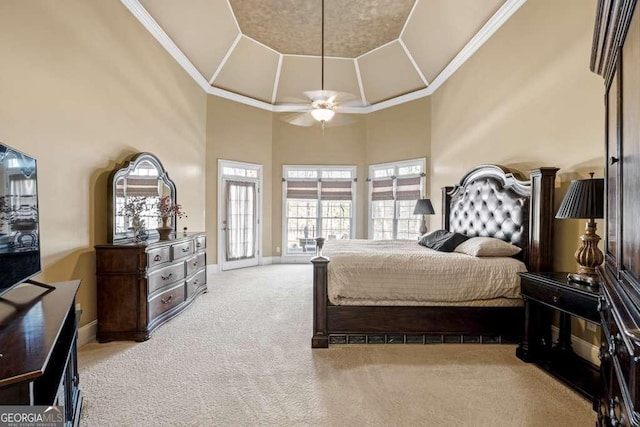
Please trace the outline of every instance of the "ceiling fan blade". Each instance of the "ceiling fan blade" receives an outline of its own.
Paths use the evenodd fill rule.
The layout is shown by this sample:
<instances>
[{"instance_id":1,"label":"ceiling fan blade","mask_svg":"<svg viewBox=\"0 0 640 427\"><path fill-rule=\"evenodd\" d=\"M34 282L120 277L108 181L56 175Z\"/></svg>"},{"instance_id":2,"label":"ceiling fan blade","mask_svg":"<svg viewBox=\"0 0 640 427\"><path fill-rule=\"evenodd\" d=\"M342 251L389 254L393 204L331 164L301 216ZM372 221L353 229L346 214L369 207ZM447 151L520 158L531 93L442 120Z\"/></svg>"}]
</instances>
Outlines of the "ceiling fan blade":
<instances>
[{"instance_id":1,"label":"ceiling fan blade","mask_svg":"<svg viewBox=\"0 0 640 427\"><path fill-rule=\"evenodd\" d=\"M299 113L285 114L282 116L282 120L290 124L297 126L309 127L314 125L314 124L318 123L308 111L303 113Z\"/></svg>"},{"instance_id":2,"label":"ceiling fan blade","mask_svg":"<svg viewBox=\"0 0 640 427\"><path fill-rule=\"evenodd\" d=\"M333 102L337 104L342 105L347 104L345 103L360 102L361 104L361 98L353 94L345 92L337 92L336 96L334 97Z\"/></svg>"},{"instance_id":3,"label":"ceiling fan blade","mask_svg":"<svg viewBox=\"0 0 640 427\"><path fill-rule=\"evenodd\" d=\"M352 115L341 113L337 113L330 121L326 122L325 126L329 126L333 127L342 126L348 125L356 123L359 119Z\"/></svg>"},{"instance_id":4,"label":"ceiling fan blade","mask_svg":"<svg viewBox=\"0 0 640 427\"><path fill-rule=\"evenodd\" d=\"M283 97L285 98L278 99L277 104L309 104L309 99L304 98L290 97Z\"/></svg>"}]
</instances>

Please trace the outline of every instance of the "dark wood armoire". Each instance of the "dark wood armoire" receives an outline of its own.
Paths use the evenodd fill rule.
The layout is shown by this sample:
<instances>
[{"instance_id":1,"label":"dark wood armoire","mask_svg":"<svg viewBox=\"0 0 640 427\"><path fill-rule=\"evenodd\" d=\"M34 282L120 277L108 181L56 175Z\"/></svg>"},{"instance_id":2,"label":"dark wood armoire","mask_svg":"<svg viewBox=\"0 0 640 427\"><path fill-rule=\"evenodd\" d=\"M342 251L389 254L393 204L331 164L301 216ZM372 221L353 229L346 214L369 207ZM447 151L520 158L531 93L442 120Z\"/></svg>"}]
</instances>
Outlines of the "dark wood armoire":
<instances>
[{"instance_id":1,"label":"dark wood armoire","mask_svg":"<svg viewBox=\"0 0 640 427\"><path fill-rule=\"evenodd\" d=\"M640 424L640 308L640 8L635 0L598 0L591 63L591 69L605 78L605 148L606 152L605 179L605 215L604 242L605 261L600 270L603 280L599 305L603 329L602 345L600 351L601 367L605 385L605 392L599 403L598 425L627 426Z\"/></svg>"}]
</instances>

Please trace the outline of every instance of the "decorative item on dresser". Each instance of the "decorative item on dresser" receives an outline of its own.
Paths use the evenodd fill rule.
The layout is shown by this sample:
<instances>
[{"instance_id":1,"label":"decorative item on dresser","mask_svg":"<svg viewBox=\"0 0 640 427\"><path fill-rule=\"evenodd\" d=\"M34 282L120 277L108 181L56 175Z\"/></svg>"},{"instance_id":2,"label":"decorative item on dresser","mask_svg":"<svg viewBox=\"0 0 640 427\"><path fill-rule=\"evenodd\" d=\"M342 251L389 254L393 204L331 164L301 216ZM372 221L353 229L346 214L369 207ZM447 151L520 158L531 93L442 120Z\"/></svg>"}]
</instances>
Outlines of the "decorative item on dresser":
<instances>
[{"instance_id":1,"label":"decorative item on dresser","mask_svg":"<svg viewBox=\"0 0 640 427\"><path fill-rule=\"evenodd\" d=\"M401 305L335 305L328 300L332 284L329 279L330 257L324 255L313 258L314 272L313 311L314 324L312 348L328 347L330 343L357 342L502 342L520 339L523 328L523 306L504 306L502 299L489 301L493 306L471 306L463 304L447 304ZM552 232L554 181L557 168L541 168L530 171L530 179L525 179L517 172L498 165L482 165L466 173L455 187L443 187L442 219L443 229L471 236L485 236L505 240L521 249L518 257L529 271L542 271L550 269L552 258Z\"/></svg>"},{"instance_id":2,"label":"decorative item on dresser","mask_svg":"<svg viewBox=\"0 0 640 427\"><path fill-rule=\"evenodd\" d=\"M416 203L413 214L421 216L421 221L419 231L421 236L427 233L428 229L426 223L426 215L431 215L435 214L435 211L430 200L431 199L424 198L423 199L419 199Z\"/></svg>"},{"instance_id":3,"label":"decorative item on dresser","mask_svg":"<svg viewBox=\"0 0 640 427\"><path fill-rule=\"evenodd\" d=\"M207 291L206 278L206 238L204 233L187 233L171 240L150 242L146 244L132 242L101 245L96 245L96 260L98 303L98 320L97 339L101 342L116 340L130 340L143 341L149 339L155 329L177 315L190 305L199 294Z\"/></svg>"},{"instance_id":4,"label":"decorative item on dresser","mask_svg":"<svg viewBox=\"0 0 640 427\"><path fill-rule=\"evenodd\" d=\"M590 179L572 181L555 217L561 219L569 218L588 219L585 232L580 238L582 245L575 253L575 258L580 267L577 273L569 273L567 277L572 281L589 285L597 288L600 282L597 268L602 264L604 257L598 246L601 237L596 234L596 224L595 219L602 219L604 208L604 179L594 179L592 171Z\"/></svg>"},{"instance_id":5,"label":"decorative item on dresser","mask_svg":"<svg viewBox=\"0 0 640 427\"><path fill-rule=\"evenodd\" d=\"M640 224L638 217L640 202L640 114L640 8L635 0L598 0L591 61L591 70L603 76L605 85L605 199L604 264L598 269L602 277L600 307L603 336L599 357L606 390L599 404L599 425L614 426L640 426Z\"/></svg>"}]
</instances>

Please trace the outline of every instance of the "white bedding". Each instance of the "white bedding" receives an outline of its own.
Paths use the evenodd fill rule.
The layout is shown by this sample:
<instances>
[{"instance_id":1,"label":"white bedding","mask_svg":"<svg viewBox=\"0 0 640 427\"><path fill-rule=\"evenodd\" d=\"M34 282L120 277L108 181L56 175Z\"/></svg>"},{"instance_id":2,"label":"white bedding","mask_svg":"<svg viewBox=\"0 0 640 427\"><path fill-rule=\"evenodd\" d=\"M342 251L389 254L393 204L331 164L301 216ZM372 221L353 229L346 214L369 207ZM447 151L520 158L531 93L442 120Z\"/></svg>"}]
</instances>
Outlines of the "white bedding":
<instances>
[{"instance_id":1,"label":"white bedding","mask_svg":"<svg viewBox=\"0 0 640 427\"><path fill-rule=\"evenodd\" d=\"M443 253L420 246L415 240L329 240L324 244L323 254L330 259L328 266L328 298L333 305L445 305L468 306L513 306L522 305L519 290L520 279L517 273L527 271L523 262L512 258L482 258L456 253Z\"/></svg>"}]
</instances>

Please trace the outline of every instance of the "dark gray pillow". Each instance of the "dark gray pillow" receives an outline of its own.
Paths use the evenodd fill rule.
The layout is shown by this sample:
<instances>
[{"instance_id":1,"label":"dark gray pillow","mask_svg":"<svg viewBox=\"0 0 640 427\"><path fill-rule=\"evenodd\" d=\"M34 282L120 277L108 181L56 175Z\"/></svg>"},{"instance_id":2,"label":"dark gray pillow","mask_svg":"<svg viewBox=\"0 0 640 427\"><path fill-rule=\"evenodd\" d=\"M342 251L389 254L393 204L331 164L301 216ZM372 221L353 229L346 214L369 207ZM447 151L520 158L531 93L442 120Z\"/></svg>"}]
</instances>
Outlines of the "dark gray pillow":
<instances>
[{"instance_id":1,"label":"dark gray pillow","mask_svg":"<svg viewBox=\"0 0 640 427\"><path fill-rule=\"evenodd\" d=\"M418 243L423 246L427 247L442 238L449 235L454 234L450 232L442 229L436 230L422 236Z\"/></svg>"},{"instance_id":2,"label":"dark gray pillow","mask_svg":"<svg viewBox=\"0 0 640 427\"><path fill-rule=\"evenodd\" d=\"M454 233L443 230L439 230L432 232L435 233L440 232L440 233L429 238L429 234L424 236L420 240L419 244L438 251L445 252L453 252L457 246L469 239L469 237L460 233Z\"/></svg>"}]
</instances>

